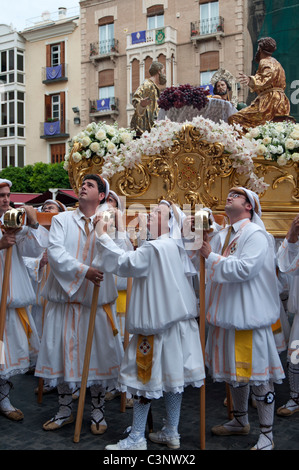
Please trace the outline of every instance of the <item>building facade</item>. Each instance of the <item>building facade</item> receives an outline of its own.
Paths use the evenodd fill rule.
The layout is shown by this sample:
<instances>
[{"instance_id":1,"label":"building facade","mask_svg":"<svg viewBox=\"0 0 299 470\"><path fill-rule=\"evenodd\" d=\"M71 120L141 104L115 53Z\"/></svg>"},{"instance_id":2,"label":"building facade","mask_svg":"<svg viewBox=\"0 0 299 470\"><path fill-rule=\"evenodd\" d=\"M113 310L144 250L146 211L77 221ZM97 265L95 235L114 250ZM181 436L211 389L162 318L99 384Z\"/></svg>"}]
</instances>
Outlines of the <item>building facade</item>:
<instances>
[{"instance_id":1,"label":"building facade","mask_svg":"<svg viewBox=\"0 0 299 470\"><path fill-rule=\"evenodd\" d=\"M63 161L67 150L68 140L80 130L80 26L79 7L76 14L61 7L57 12L51 14L46 12L40 17L27 21L31 24L21 32L26 45L26 64L25 68L26 82L26 96L25 100L26 112L26 164L32 164L36 162L55 163Z\"/></svg>"},{"instance_id":2,"label":"building facade","mask_svg":"<svg viewBox=\"0 0 299 470\"><path fill-rule=\"evenodd\" d=\"M189 83L193 85L210 85L211 78L217 70L222 69L233 77L234 91L240 101L246 100L248 90L239 87L237 79L239 72L251 73L252 45L247 28L248 12L246 0L219 0L215 1L199 0L122 0L84 0L80 3L81 11L81 46L82 56L81 79L82 106L81 119L83 127L91 121L104 120L110 122L116 121L122 126L129 126L133 112L132 95L143 80L148 77L149 66L153 60L158 60L165 64L167 79L167 86Z\"/></svg>"},{"instance_id":3,"label":"building facade","mask_svg":"<svg viewBox=\"0 0 299 470\"><path fill-rule=\"evenodd\" d=\"M25 156L26 137L25 126L25 42L21 35L20 35L9 26L0 24L0 105L1 109L0 118L0 168L4 168L10 165L15 166L24 166Z\"/></svg>"}]
</instances>

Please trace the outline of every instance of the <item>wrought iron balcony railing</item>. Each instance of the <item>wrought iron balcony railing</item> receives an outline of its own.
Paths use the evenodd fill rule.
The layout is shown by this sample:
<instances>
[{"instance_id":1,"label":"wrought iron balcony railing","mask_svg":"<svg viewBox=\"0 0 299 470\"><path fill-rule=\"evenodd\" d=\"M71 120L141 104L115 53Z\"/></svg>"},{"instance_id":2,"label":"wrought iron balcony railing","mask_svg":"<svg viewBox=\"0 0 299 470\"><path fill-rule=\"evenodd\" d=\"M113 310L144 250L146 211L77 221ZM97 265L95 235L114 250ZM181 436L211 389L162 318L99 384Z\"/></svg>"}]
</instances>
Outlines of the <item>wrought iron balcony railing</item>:
<instances>
[{"instance_id":1,"label":"wrought iron balcony railing","mask_svg":"<svg viewBox=\"0 0 299 470\"><path fill-rule=\"evenodd\" d=\"M107 55L114 54L119 52L118 47L118 42L119 41L114 38L111 39L90 43L90 58L95 57Z\"/></svg>"},{"instance_id":2,"label":"wrought iron balcony railing","mask_svg":"<svg viewBox=\"0 0 299 470\"><path fill-rule=\"evenodd\" d=\"M94 100L89 100L89 110L90 114L111 114L118 113L118 105L119 101L118 98L114 97L108 97L110 98L106 98Z\"/></svg>"},{"instance_id":3,"label":"wrought iron balcony railing","mask_svg":"<svg viewBox=\"0 0 299 470\"><path fill-rule=\"evenodd\" d=\"M43 67L42 70L42 79L43 83L50 83L54 81L63 81L67 80L67 78L68 64L63 63L59 64L59 65L51 67Z\"/></svg>"},{"instance_id":4,"label":"wrought iron balcony railing","mask_svg":"<svg viewBox=\"0 0 299 470\"><path fill-rule=\"evenodd\" d=\"M46 139L50 139L58 137L67 137L69 134L69 121L67 120L50 119L48 120L40 123L40 138Z\"/></svg>"},{"instance_id":5,"label":"wrought iron balcony railing","mask_svg":"<svg viewBox=\"0 0 299 470\"><path fill-rule=\"evenodd\" d=\"M210 18L209 19L199 20L191 23L191 37L195 37L212 34L223 33L224 31L224 18L220 16L216 17Z\"/></svg>"}]
</instances>

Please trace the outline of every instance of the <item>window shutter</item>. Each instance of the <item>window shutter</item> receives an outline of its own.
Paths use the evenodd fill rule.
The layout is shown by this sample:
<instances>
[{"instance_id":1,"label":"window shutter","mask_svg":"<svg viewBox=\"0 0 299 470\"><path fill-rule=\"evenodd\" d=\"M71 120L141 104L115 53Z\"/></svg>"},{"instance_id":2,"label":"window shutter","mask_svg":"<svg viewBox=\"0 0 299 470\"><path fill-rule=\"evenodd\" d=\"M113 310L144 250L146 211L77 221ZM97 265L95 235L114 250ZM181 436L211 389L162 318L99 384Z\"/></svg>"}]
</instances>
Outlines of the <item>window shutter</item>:
<instances>
[{"instance_id":1,"label":"window shutter","mask_svg":"<svg viewBox=\"0 0 299 470\"><path fill-rule=\"evenodd\" d=\"M203 72L213 70L218 70L219 68L219 51L209 51L211 52L207 52L200 55L200 71Z\"/></svg>"},{"instance_id":2,"label":"window shutter","mask_svg":"<svg viewBox=\"0 0 299 470\"><path fill-rule=\"evenodd\" d=\"M139 62L136 58L132 62L131 66L132 76L132 93L134 93L137 89L139 87L140 81L139 73L140 69Z\"/></svg>"},{"instance_id":3,"label":"window shutter","mask_svg":"<svg viewBox=\"0 0 299 470\"><path fill-rule=\"evenodd\" d=\"M161 53L158 57L158 62L162 63L164 66L166 71L166 57L165 55Z\"/></svg>"},{"instance_id":4,"label":"window shutter","mask_svg":"<svg viewBox=\"0 0 299 470\"><path fill-rule=\"evenodd\" d=\"M147 56L144 62L145 78L149 78L150 77L149 70L150 67L153 61L153 59L152 58L148 56L148 58Z\"/></svg>"},{"instance_id":5,"label":"window shutter","mask_svg":"<svg viewBox=\"0 0 299 470\"><path fill-rule=\"evenodd\" d=\"M114 23L114 17L112 16L105 16L107 17L103 17L98 20L98 26L102 26L107 24L111 24Z\"/></svg>"},{"instance_id":6,"label":"window shutter","mask_svg":"<svg viewBox=\"0 0 299 470\"><path fill-rule=\"evenodd\" d=\"M164 8L163 4L157 4L152 6L147 9L147 16L149 17L158 15L163 14L164 14Z\"/></svg>"},{"instance_id":7,"label":"window shutter","mask_svg":"<svg viewBox=\"0 0 299 470\"><path fill-rule=\"evenodd\" d=\"M113 86L114 84L114 69L107 69L100 72L99 73L99 87Z\"/></svg>"},{"instance_id":8,"label":"window shutter","mask_svg":"<svg viewBox=\"0 0 299 470\"><path fill-rule=\"evenodd\" d=\"M60 132L61 134L65 133L65 92L60 92Z\"/></svg>"},{"instance_id":9,"label":"window shutter","mask_svg":"<svg viewBox=\"0 0 299 470\"><path fill-rule=\"evenodd\" d=\"M51 102L51 95L45 95L45 121L46 121L52 117Z\"/></svg>"},{"instance_id":10,"label":"window shutter","mask_svg":"<svg viewBox=\"0 0 299 470\"><path fill-rule=\"evenodd\" d=\"M51 67L51 46L49 43L46 47L46 67Z\"/></svg>"}]
</instances>

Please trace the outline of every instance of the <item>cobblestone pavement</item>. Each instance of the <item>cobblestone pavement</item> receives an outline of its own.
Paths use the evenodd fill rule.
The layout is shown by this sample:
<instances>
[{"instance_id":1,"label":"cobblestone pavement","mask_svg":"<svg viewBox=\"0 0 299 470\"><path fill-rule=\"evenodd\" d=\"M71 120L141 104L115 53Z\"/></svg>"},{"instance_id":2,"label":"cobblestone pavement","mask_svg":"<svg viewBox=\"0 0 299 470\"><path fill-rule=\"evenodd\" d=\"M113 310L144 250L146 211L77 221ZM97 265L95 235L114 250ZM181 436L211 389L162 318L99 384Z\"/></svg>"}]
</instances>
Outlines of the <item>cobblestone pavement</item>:
<instances>
[{"instance_id":1,"label":"cobblestone pavement","mask_svg":"<svg viewBox=\"0 0 299 470\"><path fill-rule=\"evenodd\" d=\"M14 387L11 391L11 402L22 410L25 416L23 422L13 422L0 415L0 428L1 432L0 449L12 451L20 450L39 451L54 450L104 451L96 455L106 456L108 452L103 450L107 444L117 442L132 421L132 409L128 409L124 412L120 412L120 396L106 403L106 417L108 429L103 436L93 436L90 431L90 396L87 390L84 414L79 442L75 443L73 439L74 435L75 423L66 426L55 432L47 432L42 429L42 424L53 416L57 410L57 396L55 392L44 396L41 404L37 404L37 396L34 392L39 380L32 375L22 375L12 378ZM248 436L235 436L225 437L213 436L210 430L213 425L227 421L227 410L223 403L225 396L225 383L214 383L207 377L205 390L206 394L205 445L205 450L209 451L240 450L249 450L256 442L259 431L256 409L249 405L249 415L251 430ZM199 390L188 387L185 392L183 399L180 424L181 444L181 452L196 453L201 450L200 439L200 395ZM275 415L274 434L275 450L299 450L299 412L288 418L283 418ZM163 399L152 401L152 411L154 430L160 429L164 415L164 406ZM276 408L288 401L288 384L286 378L284 383L276 386ZM148 450L155 453L165 449L163 446L148 441ZM74 459L79 454L71 453Z\"/></svg>"}]
</instances>

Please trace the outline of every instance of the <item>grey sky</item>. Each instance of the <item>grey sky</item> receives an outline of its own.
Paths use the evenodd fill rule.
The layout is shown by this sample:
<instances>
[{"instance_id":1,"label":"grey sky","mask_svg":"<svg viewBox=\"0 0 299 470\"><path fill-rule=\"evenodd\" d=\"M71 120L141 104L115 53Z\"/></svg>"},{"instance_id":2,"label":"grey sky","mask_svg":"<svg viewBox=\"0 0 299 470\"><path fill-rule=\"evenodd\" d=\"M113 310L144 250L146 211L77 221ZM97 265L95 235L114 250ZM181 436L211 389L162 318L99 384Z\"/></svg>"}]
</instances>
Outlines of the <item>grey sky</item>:
<instances>
[{"instance_id":1,"label":"grey sky","mask_svg":"<svg viewBox=\"0 0 299 470\"><path fill-rule=\"evenodd\" d=\"M73 8L78 7L79 12L79 0L0 0L1 11L0 20L0 24L12 24L13 28L20 32L28 26L27 20L34 18L41 17L42 13L46 11L52 13L56 13L59 7Z\"/></svg>"}]
</instances>

